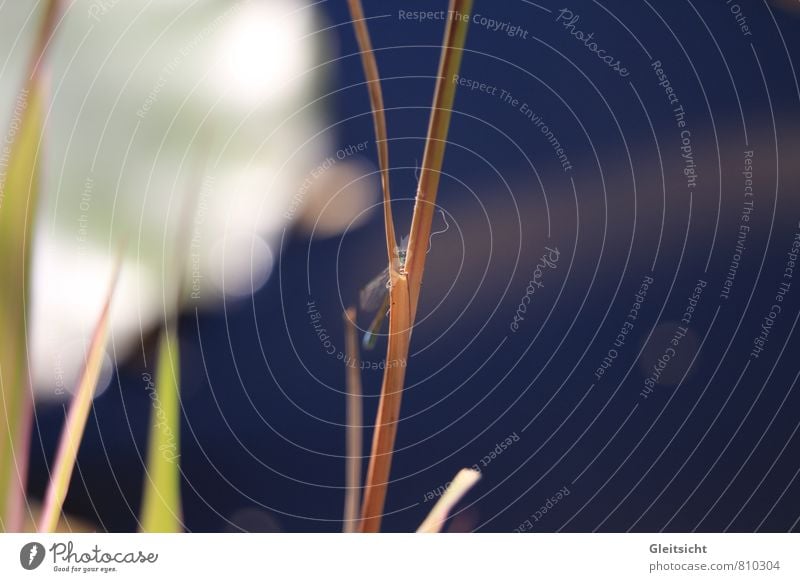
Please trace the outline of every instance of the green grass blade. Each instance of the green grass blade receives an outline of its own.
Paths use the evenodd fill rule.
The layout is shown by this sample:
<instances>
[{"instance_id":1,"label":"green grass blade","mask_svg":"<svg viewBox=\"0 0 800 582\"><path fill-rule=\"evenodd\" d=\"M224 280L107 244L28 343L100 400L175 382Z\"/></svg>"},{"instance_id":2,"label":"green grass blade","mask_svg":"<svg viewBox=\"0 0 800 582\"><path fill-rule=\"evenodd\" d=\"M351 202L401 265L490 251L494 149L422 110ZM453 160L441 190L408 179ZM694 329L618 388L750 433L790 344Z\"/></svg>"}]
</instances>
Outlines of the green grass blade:
<instances>
[{"instance_id":1,"label":"green grass blade","mask_svg":"<svg viewBox=\"0 0 800 582\"><path fill-rule=\"evenodd\" d=\"M82 375L72 400L66 422L60 439L58 451L45 498L44 506L39 528L39 533L51 533L56 530L70 483L79 448L93 400L102 365L107 339L110 316L111 303L119 276L121 254L116 266L111 285L100 316L95 328Z\"/></svg>"},{"instance_id":2,"label":"green grass blade","mask_svg":"<svg viewBox=\"0 0 800 582\"><path fill-rule=\"evenodd\" d=\"M21 93L11 122L21 128L7 154L9 159L6 174L0 176L0 378L0 504L0 528L10 531L16 530L24 503L24 485L29 421L32 403L27 366L26 318L33 217L36 206L38 187L37 164L42 132L41 94L34 83L33 89Z\"/></svg>"},{"instance_id":3,"label":"green grass blade","mask_svg":"<svg viewBox=\"0 0 800 582\"><path fill-rule=\"evenodd\" d=\"M431 233L433 217L436 210L436 201L457 85L451 81L460 73L461 61L468 31L473 0L450 0L448 14L460 14L461 18L451 18L447 23L440 60L434 96L411 226L405 267L409 278L411 317L411 325L415 320L419 296Z\"/></svg>"},{"instance_id":4,"label":"green grass blade","mask_svg":"<svg viewBox=\"0 0 800 582\"><path fill-rule=\"evenodd\" d=\"M173 533L183 531L180 488L179 446L180 401L179 397L180 369L178 340L174 325L171 329L165 328L161 334L154 390L150 392L153 408L150 425L148 452L141 516L141 531L149 533Z\"/></svg>"},{"instance_id":5,"label":"green grass blade","mask_svg":"<svg viewBox=\"0 0 800 582\"><path fill-rule=\"evenodd\" d=\"M28 371L26 320L30 271L30 253L38 196L38 164L43 132L43 104L39 77L40 63L55 26L58 13L58 0L45 1L38 38L32 53L23 90L19 93L8 126L3 126L4 137L0 152L0 531L19 531L22 526L25 502L25 486L33 402Z\"/></svg>"}]
</instances>

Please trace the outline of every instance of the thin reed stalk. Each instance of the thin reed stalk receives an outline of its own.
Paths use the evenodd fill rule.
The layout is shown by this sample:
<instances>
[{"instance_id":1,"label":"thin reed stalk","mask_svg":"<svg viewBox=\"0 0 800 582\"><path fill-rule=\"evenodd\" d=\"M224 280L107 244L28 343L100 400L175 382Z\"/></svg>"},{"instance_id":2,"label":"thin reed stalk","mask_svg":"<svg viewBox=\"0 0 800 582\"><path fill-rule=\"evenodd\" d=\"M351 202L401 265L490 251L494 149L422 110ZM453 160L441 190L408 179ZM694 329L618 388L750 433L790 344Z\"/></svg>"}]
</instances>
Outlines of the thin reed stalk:
<instances>
[{"instance_id":1,"label":"thin reed stalk","mask_svg":"<svg viewBox=\"0 0 800 582\"><path fill-rule=\"evenodd\" d=\"M344 317L346 334L346 377L347 399L346 428L346 479L344 521L344 533L352 533L358 530L358 523L360 507L361 475L361 470L363 443L363 435L362 385L360 371L360 359L358 345L358 332L355 324L357 311L353 308L349 308L345 313Z\"/></svg>"},{"instance_id":2,"label":"thin reed stalk","mask_svg":"<svg viewBox=\"0 0 800 582\"><path fill-rule=\"evenodd\" d=\"M348 0L369 88L378 145L384 191L384 215L389 253L390 287L389 335L385 370L375 427L362 509L361 532L379 532L385 502L399 418L412 327L415 320L439 182L456 86L450 80L459 71L473 0L450 0L448 15L458 14L462 17L448 19L445 32L421 172L412 222L407 260L401 270L396 257L395 229L390 210L388 163L388 149L383 149L386 139L386 127L379 75L360 0Z\"/></svg>"}]
</instances>

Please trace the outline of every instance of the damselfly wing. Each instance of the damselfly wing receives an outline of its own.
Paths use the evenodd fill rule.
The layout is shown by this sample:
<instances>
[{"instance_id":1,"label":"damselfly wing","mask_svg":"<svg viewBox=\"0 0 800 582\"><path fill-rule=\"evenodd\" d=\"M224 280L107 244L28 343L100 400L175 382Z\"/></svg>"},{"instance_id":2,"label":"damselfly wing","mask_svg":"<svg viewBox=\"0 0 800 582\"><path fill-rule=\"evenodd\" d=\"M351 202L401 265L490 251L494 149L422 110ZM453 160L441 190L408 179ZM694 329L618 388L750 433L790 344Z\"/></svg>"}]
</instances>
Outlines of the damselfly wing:
<instances>
[{"instance_id":1,"label":"damselfly wing","mask_svg":"<svg viewBox=\"0 0 800 582\"><path fill-rule=\"evenodd\" d=\"M370 350L374 348L378 336L389 308L389 289L390 279L389 268L387 267L360 291L360 306L362 311L369 312L377 310L373 319L363 338L362 343L364 349ZM408 240L407 235L401 241L396 250L396 256L402 269L405 265Z\"/></svg>"}]
</instances>

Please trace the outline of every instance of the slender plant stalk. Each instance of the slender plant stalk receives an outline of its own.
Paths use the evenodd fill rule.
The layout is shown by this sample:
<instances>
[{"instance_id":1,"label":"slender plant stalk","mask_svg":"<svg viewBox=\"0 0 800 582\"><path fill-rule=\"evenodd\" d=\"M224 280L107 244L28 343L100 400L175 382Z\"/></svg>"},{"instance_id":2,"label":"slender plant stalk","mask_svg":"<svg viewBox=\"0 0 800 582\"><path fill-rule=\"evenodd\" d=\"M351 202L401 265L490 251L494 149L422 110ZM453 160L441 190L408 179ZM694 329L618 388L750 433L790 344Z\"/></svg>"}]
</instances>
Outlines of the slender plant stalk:
<instances>
[{"instance_id":1,"label":"slender plant stalk","mask_svg":"<svg viewBox=\"0 0 800 582\"><path fill-rule=\"evenodd\" d=\"M474 485L480 479L481 475L477 470L464 468L459 471L459 472L449 485L444 493L434 506L426 518L417 530L417 533L439 533L453 508Z\"/></svg>"},{"instance_id":2,"label":"slender plant stalk","mask_svg":"<svg viewBox=\"0 0 800 582\"><path fill-rule=\"evenodd\" d=\"M362 511L361 532L379 532L384 507L400 411L411 332L415 318L431 227L456 85L451 82L452 76L458 73L473 0L450 0L448 15L457 13L463 17L448 20L446 27L425 150L410 234L409 253L403 269L399 269L394 246L394 228L390 213L385 213L390 272L390 303L387 357L367 476ZM382 126L377 120L383 117L383 102L372 94L380 95L379 79L375 60L359 0L348 0L362 53L362 60L369 85L378 142L385 141L385 122ZM388 170L381 167L385 177L384 194L384 208L389 207ZM382 164L388 166L388 155Z\"/></svg>"},{"instance_id":3,"label":"slender plant stalk","mask_svg":"<svg viewBox=\"0 0 800 582\"><path fill-rule=\"evenodd\" d=\"M142 533L177 533L183 531L180 486L180 473L178 468L180 401L179 397L180 375L180 363L177 330L175 326L163 328L160 336L158 361L156 371L153 410L151 416L146 471L140 520Z\"/></svg>"},{"instance_id":4,"label":"slender plant stalk","mask_svg":"<svg viewBox=\"0 0 800 582\"><path fill-rule=\"evenodd\" d=\"M382 184L384 218L388 259L390 270L397 270L399 265L396 259L396 251L397 245L391 205L389 166L388 139L384 104L378 68L367 26L362 5L360 0L348 0L349 7L360 51L362 63L367 81L368 90L373 118Z\"/></svg>"},{"instance_id":5,"label":"slender plant stalk","mask_svg":"<svg viewBox=\"0 0 800 582\"><path fill-rule=\"evenodd\" d=\"M358 344L358 332L355 324L357 311L353 308L349 308L345 313L344 317L346 333L346 384L347 388L346 441L346 486L344 516L344 533L351 533L357 531L360 507L361 471L363 440L362 384L360 370L360 360Z\"/></svg>"},{"instance_id":6,"label":"slender plant stalk","mask_svg":"<svg viewBox=\"0 0 800 582\"><path fill-rule=\"evenodd\" d=\"M19 129L12 145L5 179L0 182L0 530L20 532L24 516L27 469L33 401L28 369L27 322L31 245L38 198L38 167L43 128L43 107L40 64L53 33L58 14L57 0L51 0L45 4L43 21L27 70L28 75L19 94L15 113Z\"/></svg>"},{"instance_id":7,"label":"slender plant stalk","mask_svg":"<svg viewBox=\"0 0 800 582\"><path fill-rule=\"evenodd\" d=\"M169 273L176 273L176 283L174 290L174 315L166 319L160 335L154 390L151 394L153 398L140 520L140 531L148 533L178 533L184 531L181 491L180 450L180 352L178 330L178 317L186 292L187 279L185 275L185 267L191 240L191 219L197 213L197 204L202 185L199 178L208 162L209 150L203 149L192 175L192 182L185 192L180 209L180 220L174 240L169 266ZM171 280L167 272L162 272L162 280L166 282ZM212 136L204 135L204 143L209 143ZM168 245L165 232L164 249Z\"/></svg>"},{"instance_id":8,"label":"slender plant stalk","mask_svg":"<svg viewBox=\"0 0 800 582\"><path fill-rule=\"evenodd\" d=\"M410 317L407 277L391 273L389 332L386 369L384 374L368 468L362 512L361 532L379 532L386 494L398 424L410 339Z\"/></svg>"},{"instance_id":9,"label":"slender plant stalk","mask_svg":"<svg viewBox=\"0 0 800 582\"><path fill-rule=\"evenodd\" d=\"M5 531L18 531L25 501L24 495L33 401L28 372L27 328L26 321L33 216L29 209L36 202L38 187L37 156L41 135L41 105L38 88L34 88L27 98L27 109L21 132L16 141L4 191L9 193L0 210L0 325L0 423L0 499L2 503L1 517Z\"/></svg>"},{"instance_id":10,"label":"slender plant stalk","mask_svg":"<svg viewBox=\"0 0 800 582\"><path fill-rule=\"evenodd\" d=\"M409 281L411 320L411 327L415 320L430 236L436 201L456 88L453 78L459 73L473 0L450 0L449 14L459 14L465 18L449 19L447 23L437 77L437 81L429 124L411 227L406 265Z\"/></svg>"},{"instance_id":11,"label":"slender plant stalk","mask_svg":"<svg viewBox=\"0 0 800 582\"><path fill-rule=\"evenodd\" d=\"M74 394L60 440L55 463L50 477L39 528L39 533L51 533L56 530L69 487L72 474L99 378L107 339L112 300L117 284L122 259L121 252L115 266L111 284L94 331L82 375Z\"/></svg>"}]
</instances>

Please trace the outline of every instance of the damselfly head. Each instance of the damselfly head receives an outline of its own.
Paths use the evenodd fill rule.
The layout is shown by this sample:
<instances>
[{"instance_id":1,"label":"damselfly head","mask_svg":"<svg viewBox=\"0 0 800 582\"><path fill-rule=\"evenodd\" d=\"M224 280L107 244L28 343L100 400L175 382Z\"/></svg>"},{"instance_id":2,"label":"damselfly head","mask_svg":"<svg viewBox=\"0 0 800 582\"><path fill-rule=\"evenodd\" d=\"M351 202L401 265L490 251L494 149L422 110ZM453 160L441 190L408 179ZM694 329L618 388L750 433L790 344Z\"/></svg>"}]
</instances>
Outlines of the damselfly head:
<instances>
[{"instance_id":1,"label":"damselfly head","mask_svg":"<svg viewBox=\"0 0 800 582\"><path fill-rule=\"evenodd\" d=\"M395 250L396 257L398 261L399 265L399 270L401 273L405 272L405 267L407 255L408 239L410 238L406 234L401 240Z\"/></svg>"},{"instance_id":2,"label":"damselfly head","mask_svg":"<svg viewBox=\"0 0 800 582\"><path fill-rule=\"evenodd\" d=\"M389 306L390 272L388 266L360 291L360 306L362 311L369 312L377 310L376 314L370 326L363 339L363 345L366 350L374 347ZM408 236L404 236L395 249L395 258L398 264L395 266L404 274L407 254Z\"/></svg>"}]
</instances>

